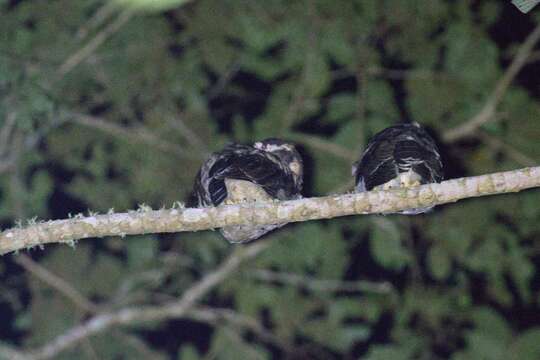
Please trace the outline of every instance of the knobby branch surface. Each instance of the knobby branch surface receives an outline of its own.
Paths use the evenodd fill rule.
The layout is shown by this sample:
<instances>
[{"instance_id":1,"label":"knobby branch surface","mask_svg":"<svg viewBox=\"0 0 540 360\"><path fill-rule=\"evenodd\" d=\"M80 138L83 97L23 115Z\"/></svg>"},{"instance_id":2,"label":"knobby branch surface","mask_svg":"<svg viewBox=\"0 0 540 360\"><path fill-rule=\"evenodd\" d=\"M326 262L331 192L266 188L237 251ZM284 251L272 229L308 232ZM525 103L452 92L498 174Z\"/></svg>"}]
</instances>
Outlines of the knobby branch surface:
<instances>
[{"instance_id":1,"label":"knobby branch surface","mask_svg":"<svg viewBox=\"0 0 540 360\"><path fill-rule=\"evenodd\" d=\"M0 233L0 254L51 243L66 243L71 244L76 240L95 237L208 230L233 225L286 223L329 218L359 214L389 213L411 208L432 206L453 202L467 198L518 191L540 186L540 166L445 181L441 183L423 185L415 188L345 194L285 201L245 203L215 207L168 209L159 210L141 209L125 213L114 213L84 217L80 215L70 219L40 222L29 225L23 228L11 228Z\"/></svg>"}]
</instances>

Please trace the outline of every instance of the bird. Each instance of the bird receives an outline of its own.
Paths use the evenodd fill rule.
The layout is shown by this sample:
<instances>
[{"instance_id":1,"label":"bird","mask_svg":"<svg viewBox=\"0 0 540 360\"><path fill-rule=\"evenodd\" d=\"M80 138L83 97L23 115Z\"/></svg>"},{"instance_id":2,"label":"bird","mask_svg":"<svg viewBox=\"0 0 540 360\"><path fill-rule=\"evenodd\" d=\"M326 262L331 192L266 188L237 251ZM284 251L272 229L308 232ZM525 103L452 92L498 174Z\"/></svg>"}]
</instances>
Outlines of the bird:
<instances>
[{"instance_id":1,"label":"bird","mask_svg":"<svg viewBox=\"0 0 540 360\"><path fill-rule=\"evenodd\" d=\"M303 184L303 160L294 145L277 138L268 138L250 145L246 145L234 143L227 145L223 150L211 154L208 159L204 162L196 176L193 191L193 202L200 207L234 204L257 201L289 200L301 198L301 192ZM286 224L274 224L270 225L241 225L224 227L220 229L221 234L231 243L244 243L254 240L271 231Z\"/></svg>"},{"instance_id":2,"label":"bird","mask_svg":"<svg viewBox=\"0 0 540 360\"><path fill-rule=\"evenodd\" d=\"M433 139L418 123L399 124L387 128L378 133L370 139L359 161L352 165L352 174L355 178L355 192L363 192L373 190L385 190L399 188L410 188L423 184L441 182L443 178L443 166L437 146ZM425 207L400 211L401 214L412 215L428 212L433 207Z\"/></svg>"}]
</instances>

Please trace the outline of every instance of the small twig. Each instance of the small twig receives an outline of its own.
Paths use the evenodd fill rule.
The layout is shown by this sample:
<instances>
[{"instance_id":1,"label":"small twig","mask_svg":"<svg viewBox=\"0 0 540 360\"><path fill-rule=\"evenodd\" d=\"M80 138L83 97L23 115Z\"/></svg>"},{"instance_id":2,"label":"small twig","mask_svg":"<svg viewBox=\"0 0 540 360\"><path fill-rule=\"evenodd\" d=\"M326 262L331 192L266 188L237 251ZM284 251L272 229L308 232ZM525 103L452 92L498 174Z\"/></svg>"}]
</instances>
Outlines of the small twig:
<instances>
[{"instance_id":1,"label":"small twig","mask_svg":"<svg viewBox=\"0 0 540 360\"><path fill-rule=\"evenodd\" d=\"M333 142L324 139L319 137L301 133L291 133L287 136L292 140L297 141L305 144L318 150L323 151L348 161L352 161L356 160L358 155L353 151Z\"/></svg>"},{"instance_id":2,"label":"small twig","mask_svg":"<svg viewBox=\"0 0 540 360\"><path fill-rule=\"evenodd\" d=\"M305 76L303 74L302 76L294 90L288 107L287 108L281 121L281 133L285 134L288 132L291 125L295 120L303 106L305 101L305 94L304 96L305 89L304 80Z\"/></svg>"},{"instance_id":3,"label":"small twig","mask_svg":"<svg viewBox=\"0 0 540 360\"><path fill-rule=\"evenodd\" d=\"M181 116L168 119L167 122L169 124L175 129L179 131L183 138L193 147L198 149L201 153L201 157L205 157L209 155L210 152L208 147L198 134L193 131L186 123L183 118L183 114L179 114Z\"/></svg>"},{"instance_id":4,"label":"small twig","mask_svg":"<svg viewBox=\"0 0 540 360\"><path fill-rule=\"evenodd\" d=\"M204 158L204 154L200 152L194 152L164 140L155 135L146 129L141 127L133 128L125 128L110 122L105 121L101 118L84 114L72 112L69 112L65 115L69 117L71 122L80 125L97 129L125 140L130 140L137 143L143 143L152 146L161 151L167 152L184 159L197 160Z\"/></svg>"},{"instance_id":5,"label":"small twig","mask_svg":"<svg viewBox=\"0 0 540 360\"><path fill-rule=\"evenodd\" d=\"M133 11L128 9L120 13L117 19L106 27L84 46L68 57L68 59L59 67L58 72L59 77L63 77L79 64L83 61L108 39L111 36L121 28L126 23L130 20L134 13Z\"/></svg>"},{"instance_id":6,"label":"small twig","mask_svg":"<svg viewBox=\"0 0 540 360\"><path fill-rule=\"evenodd\" d=\"M446 78L450 76L446 73L429 69L392 69L375 66L371 66L364 69L365 76L376 77L395 80L400 80L414 78L433 78L435 77ZM338 80L346 78L355 77L355 73L349 69L345 68L340 68L331 72L331 78L334 80Z\"/></svg>"},{"instance_id":7,"label":"small twig","mask_svg":"<svg viewBox=\"0 0 540 360\"><path fill-rule=\"evenodd\" d=\"M138 293L132 290L143 283L159 286L160 282L174 269L170 268L162 271L157 269L150 270L131 275L125 276L122 282L118 287L114 295L110 296L113 304L122 306L133 303L137 298ZM147 300L147 291L143 291L140 297L145 300Z\"/></svg>"},{"instance_id":8,"label":"small twig","mask_svg":"<svg viewBox=\"0 0 540 360\"><path fill-rule=\"evenodd\" d=\"M8 154L4 154L4 158L0 163L0 175L8 171L12 171L16 166L16 162L19 157L24 153L30 152L32 150L38 145L40 140L50 131L55 128L56 128L65 122L65 120L53 120L37 130L31 133L26 135L23 141L23 149L20 149L19 153L14 152L15 146L13 146L13 139L18 138L17 133L10 133L9 136L11 138L9 142L5 142L10 146L9 152L7 149L6 152Z\"/></svg>"},{"instance_id":9,"label":"small twig","mask_svg":"<svg viewBox=\"0 0 540 360\"><path fill-rule=\"evenodd\" d=\"M12 111L6 115L4 123L0 131L0 157L5 157L9 146L9 139L12 138L13 131L15 127L17 117L16 112Z\"/></svg>"},{"instance_id":10,"label":"small twig","mask_svg":"<svg viewBox=\"0 0 540 360\"><path fill-rule=\"evenodd\" d=\"M97 28L107 20L113 14L117 7L117 5L112 1L108 1L103 4L87 22L80 27L75 36L78 40L83 40L91 30Z\"/></svg>"},{"instance_id":11,"label":"small twig","mask_svg":"<svg viewBox=\"0 0 540 360\"><path fill-rule=\"evenodd\" d=\"M504 152L506 155L517 163L523 166L533 166L537 163L530 157L521 152L512 146L506 143L498 138L491 135L483 131L479 131L477 135L485 144L494 149L498 149Z\"/></svg>"},{"instance_id":12,"label":"small twig","mask_svg":"<svg viewBox=\"0 0 540 360\"><path fill-rule=\"evenodd\" d=\"M374 282L362 280L360 281L351 281L318 279L307 276L292 273L280 272L263 269L259 269L248 272L247 276L266 282L276 282L304 288L309 290L321 292L363 292L387 294L393 291L392 285L387 282Z\"/></svg>"},{"instance_id":13,"label":"small twig","mask_svg":"<svg viewBox=\"0 0 540 360\"><path fill-rule=\"evenodd\" d=\"M91 302L70 284L61 278L51 272L44 267L34 261L29 257L23 254L21 254L14 258L15 262L22 266L26 270L34 276L56 290L75 304L81 309L87 312L93 313L97 312L98 308L96 305Z\"/></svg>"},{"instance_id":14,"label":"small twig","mask_svg":"<svg viewBox=\"0 0 540 360\"><path fill-rule=\"evenodd\" d=\"M413 78L423 78L444 77L448 77L448 74L441 72L436 71L429 69L391 69L373 66L366 69L367 74L371 76L375 76L383 78L395 80L399 80Z\"/></svg>"},{"instance_id":15,"label":"small twig","mask_svg":"<svg viewBox=\"0 0 540 360\"><path fill-rule=\"evenodd\" d=\"M355 148L359 151L355 151L354 157L356 158L362 149L364 149L366 121L367 117L366 118L367 107L366 103L368 94L367 89L368 83L368 79L364 71L365 68L361 62L358 62L356 71L355 75L357 86L356 105L357 103L355 114L356 112L356 117L355 121L358 121L360 128L360 132L357 136L358 140Z\"/></svg>"},{"instance_id":16,"label":"small twig","mask_svg":"<svg viewBox=\"0 0 540 360\"><path fill-rule=\"evenodd\" d=\"M51 287L67 298L69 300L76 306L89 314L99 314L99 307L83 295L70 284L38 263L34 261L29 257L23 254L21 254L15 258L15 261L31 274ZM151 357L151 353L145 344L142 342L135 336L129 334L125 334L120 331L114 331L113 336L121 339L141 352ZM96 357L92 346L88 341L87 337L85 343L87 346L89 351Z\"/></svg>"},{"instance_id":17,"label":"small twig","mask_svg":"<svg viewBox=\"0 0 540 360\"><path fill-rule=\"evenodd\" d=\"M454 128L447 130L442 137L445 142L452 142L471 135L480 127L493 119L496 111L497 107L503 98L512 82L524 65L526 65L529 57L535 45L540 39L540 25L538 25L522 44L512 62L503 76L499 81L486 103L479 113L466 122Z\"/></svg>"},{"instance_id":18,"label":"small twig","mask_svg":"<svg viewBox=\"0 0 540 360\"><path fill-rule=\"evenodd\" d=\"M213 325L219 325L225 321L227 324L237 328L251 331L261 340L277 346L283 349L289 349L293 347L291 343L280 338L264 327L255 319L229 309L222 309L206 307L198 307L191 310L187 313L186 317L195 320L209 323Z\"/></svg>"},{"instance_id":19,"label":"small twig","mask_svg":"<svg viewBox=\"0 0 540 360\"><path fill-rule=\"evenodd\" d=\"M299 113L303 108L306 101L306 84L310 72L313 66L313 55L315 51L315 47L317 46L317 33L318 29L312 29L307 36L307 47L305 54L305 59L299 78L297 85L293 91L290 103L281 121L281 133L284 134L287 132L298 116ZM314 5L312 1L308 1L307 6L307 14L313 25L317 24Z\"/></svg>"},{"instance_id":20,"label":"small twig","mask_svg":"<svg viewBox=\"0 0 540 360\"><path fill-rule=\"evenodd\" d=\"M16 155L11 146L12 141L13 143L15 125L16 123L16 112L9 112L6 116L5 121L0 132L0 174L9 171L13 169L16 161Z\"/></svg>"}]
</instances>

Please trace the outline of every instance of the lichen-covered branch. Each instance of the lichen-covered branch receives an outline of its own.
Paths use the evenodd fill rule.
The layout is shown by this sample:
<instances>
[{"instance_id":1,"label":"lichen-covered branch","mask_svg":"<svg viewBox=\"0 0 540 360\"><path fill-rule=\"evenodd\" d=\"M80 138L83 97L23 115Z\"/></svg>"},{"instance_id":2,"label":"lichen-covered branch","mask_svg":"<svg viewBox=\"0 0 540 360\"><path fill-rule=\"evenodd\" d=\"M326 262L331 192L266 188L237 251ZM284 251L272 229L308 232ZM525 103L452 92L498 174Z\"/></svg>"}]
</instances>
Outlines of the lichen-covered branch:
<instances>
[{"instance_id":1,"label":"lichen-covered branch","mask_svg":"<svg viewBox=\"0 0 540 360\"><path fill-rule=\"evenodd\" d=\"M410 189L402 189L361 193L353 193L287 201L261 202L203 208L188 208L155 210L145 209L124 213L115 213L85 217L79 216L69 219L35 223L23 228L11 228L0 233L0 254L54 242L69 243L84 238L141 234L206 230L233 225L283 223L332 218L349 215L383 213L394 212L410 208L425 207L453 202L467 198L503 193L514 192L540 186L540 167L531 167L517 170L451 180L436 184L429 184Z\"/></svg>"}]
</instances>

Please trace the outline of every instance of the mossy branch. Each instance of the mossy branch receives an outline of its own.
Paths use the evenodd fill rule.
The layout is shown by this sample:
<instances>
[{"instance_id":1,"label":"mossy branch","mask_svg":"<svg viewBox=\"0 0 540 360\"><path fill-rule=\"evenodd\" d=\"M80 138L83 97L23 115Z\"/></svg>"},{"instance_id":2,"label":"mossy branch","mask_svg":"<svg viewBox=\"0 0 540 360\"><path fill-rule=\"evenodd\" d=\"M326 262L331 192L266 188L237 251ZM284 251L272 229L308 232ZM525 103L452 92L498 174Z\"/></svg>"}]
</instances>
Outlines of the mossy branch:
<instances>
[{"instance_id":1,"label":"mossy branch","mask_svg":"<svg viewBox=\"0 0 540 360\"><path fill-rule=\"evenodd\" d=\"M467 198L520 191L526 189L540 186L540 166L445 181L439 184L429 184L410 189L405 189L344 194L296 200L239 204L204 208L186 208L157 210L145 209L124 213L115 213L85 217L79 216L69 219L43 222L31 224L23 228L11 228L0 233L0 254L50 243L70 243L80 239L96 237L206 230L233 225L281 223L333 218L348 215L386 213L394 212L410 208L425 207L453 202Z\"/></svg>"}]
</instances>

